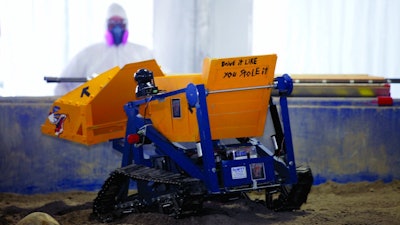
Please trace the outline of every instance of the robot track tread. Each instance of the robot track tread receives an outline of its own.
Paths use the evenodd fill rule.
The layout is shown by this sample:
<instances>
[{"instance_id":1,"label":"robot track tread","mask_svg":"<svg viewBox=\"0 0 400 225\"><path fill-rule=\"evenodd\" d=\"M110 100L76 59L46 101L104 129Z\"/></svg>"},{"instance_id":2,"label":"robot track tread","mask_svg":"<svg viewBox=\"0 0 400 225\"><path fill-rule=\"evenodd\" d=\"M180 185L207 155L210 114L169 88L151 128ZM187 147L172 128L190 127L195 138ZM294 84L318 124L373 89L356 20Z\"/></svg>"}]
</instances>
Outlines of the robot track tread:
<instances>
[{"instance_id":1,"label":"robot track tread","mask_svg":"<svg viewBox=\"0 0 400 225\"><path fill-rule=\"evenodd\" d=\"M199 179L186 176L181 174L140 165L132 164L125 167L116 169L110 175L103 185L93 203L93 213L96 218L103 222L110 222L124 214L136 213L148 211L150 206L155 204L142 199L138 194L126 197L127 189L124 193L124 186L129 179L136 181L140 181L170 185L177 187L173 191L166 194L164 192L156 201L157 207L161 209L165 205L173 205L173 211L163 212L176 216L184 213L183 205L187 205L189 201L198 203L195 207L202 204L201 200L206 191ZM193 208L191 205L189 208ZM197 199L192 199L197 197Z\"/></svg>"}]
</instances>

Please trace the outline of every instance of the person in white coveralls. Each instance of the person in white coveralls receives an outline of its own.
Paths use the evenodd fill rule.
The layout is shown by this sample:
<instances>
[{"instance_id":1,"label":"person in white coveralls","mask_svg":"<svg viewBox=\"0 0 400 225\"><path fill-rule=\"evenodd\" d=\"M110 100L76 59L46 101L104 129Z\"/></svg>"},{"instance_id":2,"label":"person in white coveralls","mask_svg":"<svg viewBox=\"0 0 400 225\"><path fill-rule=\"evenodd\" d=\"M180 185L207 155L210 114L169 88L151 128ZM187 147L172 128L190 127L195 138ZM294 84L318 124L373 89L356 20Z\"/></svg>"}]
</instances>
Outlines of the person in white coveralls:
<instances>
[{"instance_id":1,"label":"person in white coveralls","mask_svg":"<svg viewBox=\"0 0 400 225\"><path fill-rule=\"evenodd\" d=\"M74 57L68 64L60 76L73 78L78 77L86 78L91 76L102 73L116 66L122 67L126 64L146 60L153 59L152 51L144 46L128 42L128 37L129 33L127 29L128 20L124 9L119 4L114 3L109 6L107 13L107 27L105 37L105 42L94 44L85 48ZM80 83L71 83L63 82L56 85L55 90L55 95L63 95L80 85Z\"/></svg>"}]
</instances>

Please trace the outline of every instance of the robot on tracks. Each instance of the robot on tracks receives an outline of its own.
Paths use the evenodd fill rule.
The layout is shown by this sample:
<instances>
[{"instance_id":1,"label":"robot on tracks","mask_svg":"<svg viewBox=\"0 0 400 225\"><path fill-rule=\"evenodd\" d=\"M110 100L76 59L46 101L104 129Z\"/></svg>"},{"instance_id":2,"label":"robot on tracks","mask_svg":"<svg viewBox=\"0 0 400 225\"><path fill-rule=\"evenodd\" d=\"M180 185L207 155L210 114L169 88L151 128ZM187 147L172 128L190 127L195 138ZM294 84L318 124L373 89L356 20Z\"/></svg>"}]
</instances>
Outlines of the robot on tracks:
<instances>
[{"instance_id":1,"label":"robot on tracks","mask_svg":"<svg viewBox=\"0 0 400 225\"><path fill-rule=\"evenodd\" d=\"M293 90L293 83L290 75L274 76L277 55L263 55L227 58L208 58L204 60L202 74L164 74L154 59L126 65L121 69L117 67L103 73L56 100L51 108L48 119L42 126L43 133L87 145L91 145L112 140L114 149L122 153L121 167L110 173L93 202L93 214L102 222L109 222L127 214L154 211L170 215L177 218L201 211L205 201L219 199L235 199L247 196L248 192L259 191L266 193L263 201L267 208L277 211L297 210L305 203L313 182L313 177L310 167L296 165L291 132L287 98ZM267 125L271 125L272 135L266 135ZM279 97L279 105L273 103ZM272 90L277 94L272 97Z\"/></svg>"}]
</instances>

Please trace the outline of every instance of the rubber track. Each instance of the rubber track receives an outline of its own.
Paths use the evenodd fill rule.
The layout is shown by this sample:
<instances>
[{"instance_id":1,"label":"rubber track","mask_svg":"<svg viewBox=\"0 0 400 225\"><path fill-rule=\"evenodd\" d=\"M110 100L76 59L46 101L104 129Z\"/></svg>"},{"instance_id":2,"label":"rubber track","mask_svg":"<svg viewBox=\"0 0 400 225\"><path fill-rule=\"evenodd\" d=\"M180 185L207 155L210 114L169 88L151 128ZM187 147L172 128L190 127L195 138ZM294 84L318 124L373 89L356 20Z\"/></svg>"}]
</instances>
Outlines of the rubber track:
<instances>
[{"instance_id":1,"label":"rubber track","mask_svg":"<svg viewBox=\"0 0 400 225\"><path fill-rule=\"evenodd\" d=\"M140 165L134 164L118 169L111 173L108 179L106 180L93 203L93 214L102 222L112 222L116 216L115 206L120 203L118 199L122 188L128 178L137 181L143 181L176 185L182 187L189 186L193 183L200 183L201 181L196 178L188 177L182 174L178 174L163 170ZM135 212L141 212L146 207L140 200L136 200L135 205L130 208L135 208Z\"/></svg>"}]
</instances>

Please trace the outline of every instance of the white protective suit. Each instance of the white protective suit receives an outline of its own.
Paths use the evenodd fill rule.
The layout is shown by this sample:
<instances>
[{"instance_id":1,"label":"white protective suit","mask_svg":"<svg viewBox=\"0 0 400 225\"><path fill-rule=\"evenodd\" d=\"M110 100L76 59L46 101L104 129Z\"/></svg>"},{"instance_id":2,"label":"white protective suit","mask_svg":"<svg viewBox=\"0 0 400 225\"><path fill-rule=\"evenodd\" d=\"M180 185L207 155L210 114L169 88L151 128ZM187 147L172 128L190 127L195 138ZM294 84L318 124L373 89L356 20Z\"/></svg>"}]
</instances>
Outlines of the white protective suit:
<instances>
[{"instance_id":1,"label":"white protective suit","mask_svg":"<svg viewBox=\"0 0 400 225\"><path fill-rule=\"evenodd\" d=\"M105 42L92 45L84 49L73 58L62 72L61 77L81 77L85 78L93 75L102 73L116 66L122 68L125 64L152 59L153 59L153 53L147 48L137 44L126 42L128 43L117 45L110 45ZM114 3L109 7L108 11L107 20L114 16L118 16L127 20L127 18L124 9L120 6ZM55 95L63 95L80 85L82 83L59 83L55 89Z\"/></svg>"}]
</instances>

